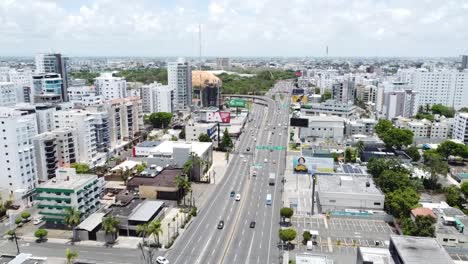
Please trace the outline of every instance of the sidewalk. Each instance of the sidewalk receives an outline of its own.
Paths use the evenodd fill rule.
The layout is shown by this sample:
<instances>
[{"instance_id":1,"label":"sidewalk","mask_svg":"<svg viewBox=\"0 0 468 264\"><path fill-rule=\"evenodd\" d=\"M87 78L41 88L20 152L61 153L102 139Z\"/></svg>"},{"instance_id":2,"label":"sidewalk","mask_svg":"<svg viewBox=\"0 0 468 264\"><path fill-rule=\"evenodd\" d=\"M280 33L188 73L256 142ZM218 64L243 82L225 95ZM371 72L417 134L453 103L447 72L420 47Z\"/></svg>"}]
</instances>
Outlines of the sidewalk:
<instances>
[{"instance_id":1,"label":"sidewalk","mask_svg":"<svg viewBox=\"0 0 468 264\"><path fill-rule=\"evenodd\" d=\"M120 236L112 246L112 248L117 248L138 249L138 243L141 242L141 238L135 237L128 237ZM74 242L73 244L79 246L100 247L107 247L106 242L102 242L87 240L89 241L82 241ZM71 244L71 240L69 239L51 238L47 238L47 241L41 243L61 244L65 245L67 244ZM37 238L35 237L23 236L20 240L27 242L36 242Z\"/></svg>"}]
</instances>

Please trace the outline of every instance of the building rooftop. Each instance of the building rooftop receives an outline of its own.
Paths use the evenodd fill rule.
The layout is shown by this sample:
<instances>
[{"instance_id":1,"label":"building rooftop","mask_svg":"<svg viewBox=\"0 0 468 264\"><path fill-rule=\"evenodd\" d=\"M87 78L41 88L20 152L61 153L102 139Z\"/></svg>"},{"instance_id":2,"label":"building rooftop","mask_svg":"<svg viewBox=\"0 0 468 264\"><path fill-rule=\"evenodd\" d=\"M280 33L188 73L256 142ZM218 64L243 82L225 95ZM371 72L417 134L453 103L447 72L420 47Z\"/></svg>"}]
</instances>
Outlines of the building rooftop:
<instances>
[{"instance_id":1,"label":"building rooftop","mask_svg":"<svg viewBox=\"0 0 468 264\"><path fill-rule=\"evenodd\" d=\"M135 147L154 147L158 146L161 142L159 141L145 141L140 143Z\"/></svg>"},{"instance_id":2,"label":"building rooftop","mask_svg":"<svg viewBox=\"0 0 468 264\"><path fill-rule=\"evenodd\" d=\"M96 212L92 214L80 223L76 228L85 230L89 232L93 231L98 225L102 223L102 219L104 218L105 214L105 213L100 212Z\"/></svg>"},{"instance_id":3,"label":"building rooftop","mask_svg":"<svg viewBox=\"0 0 468 264\"><path fill-rule=\"evenodd\" d=\"M371 176L367 174L355 174L337 173L333 173L335 174L319 176L318 183L318 191L323 192L346 193L350 194L351 193L361 194L366 193L370 194L383 195L380 189L377 188Z\"/></svg>"},{"instance_id":4,"label":"building rooftop","mask_svg":"<svg viewBox=\"0 0 468 264\"><path fill-rule=\"evenodd\" d=\"M395 250L397 251L399 256L404 262L409 264L424 263L450 264L454 264L454 262L451 258L447 252L439 242L434 238L421 237L403 236L392 235L390 238L392 245L393 243L394 249L390 246L390 251Z\"/></svg>"},{"instance_id":5,"label":"building rooftop","mask_svg":"<svg viewBox=\"0 0 468 264\"><path fill-rule=\"evenodd\" d=\"M111 169L111 171L127 170L131 170L132 169L136 166L142 163L140 162L139 162L131 160L127 160L123 162Z\"/></svg>"},{"instance_id":6,"label":"building rooftop","mask_svg":"<svg viewBox=\"0 0 468 264\"><path fill-rule=\"evenodd\" d=\"M358 251L359 251L362 257L362 261L375 264L394 264L394 262L392 258L388 249L389 248L383 248L363 247L359 247Z\"/></svg>"},{"instance_id":7,"label":"building rooftop","mask_svg":"<svg viewBox=\"0 0 468 264\"><path fill-rule=\"evenodd\" d=\"M296 262L294 263L301 264L333 264L333 260L328 258L327 256L319 255L315 254L304 253L300 254L297 254L296 257Z\"/></svg>"},{"instance_id":8,"label":"building rooftop","mask_svg":"<svg viewBox=\"0 0 468 264\"><path fill-rule=\"evenodd\" d=\"M411 214L415 217L420 216L430 216L435 219L436 219L436 215L434 213L431 209L422 207L418 207L411 210Z\"/></svg>"},{"instance_id":9,"label":"building rooftop","mask_svg":"<svg viewBox=\"0 0 468 264\"><path fill-rule=\"evenodd\" d=\"M184 148L191 149L191 151L195 153L199 156L202 156L212 145L212 143L206 142L188 142L168 141L164 141L156 147L151 151L151 154L172 154L175 147L176 148Z\"/></svg>"},{"instance_id":10,"label":"building rooftop","mask_svg":"<svg viewBox=\"0 0 468 264\"><path fill-rule=\"evenodd\" d=\"M344 118L336 116L328 116L322 115L320 116L307 116L308 120L309 118L309 123L312 122L344 122L345 120Z\"/></svg>"},{"instance_id":11,"label":"building rooftop","mask_svg":"<svg viewBox=\"0 0 468 264\"><path fill-rule=\"evenodd\" d=\"M170 188L168 191L177 191L177 186L175 181L175 177L182 175L182 169L168 168L161 169L161 167L157 167L155 168L148 168L143 171L139 176L134 177L128 181L128 186L133 186L137 187L141 185L146 186L154 186Z\"/></svg>"},{"instance_id":12,"label":"building rooftop","mask_svg":"<svg viewBox=\"0 0 468 264\"><path fill-rule=\"evenodd\" d=\"M133 211L131 215L129 215L128 220L135 221L140 221L145 222L149 221L152 217L160 208L164 206L164 202L155 200L145 200L136 206Z\"/></svg>"},{"instance_id":13,"label":"building rooftop","mask_svg":"<svg viewBox=\"0 0 468 264\"><path fill-rule=\"evenodd\" d=\"M58 189L75 190L88 183L93 179L97 179L97 175L83 174L78 174L80 175L75 175L70 177L67 179L57 179L57 177L51 179L46 182L39 185L37 189L45 188L54 189Z\"/></svg>"}]
</instances>

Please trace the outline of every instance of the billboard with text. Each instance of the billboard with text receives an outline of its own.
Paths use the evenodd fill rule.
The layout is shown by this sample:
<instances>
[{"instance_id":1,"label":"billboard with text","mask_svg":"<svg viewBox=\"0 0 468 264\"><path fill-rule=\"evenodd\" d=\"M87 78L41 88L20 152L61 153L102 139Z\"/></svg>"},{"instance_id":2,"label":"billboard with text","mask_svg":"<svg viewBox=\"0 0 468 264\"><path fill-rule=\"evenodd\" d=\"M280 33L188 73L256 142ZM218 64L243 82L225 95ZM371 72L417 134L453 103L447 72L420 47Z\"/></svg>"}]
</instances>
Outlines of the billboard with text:
<instances>
[{"instance_id":1,"label":"billboard with text","mask_svg":"<svg viewBox=\"0 0 468 264\"><path fill-rule=\"evenodd\" d=\"M309 174L322 172L320 173L332 173L334 170L334 163L333 158L312 157L306 156L294 156L293 159L293 169L294 173L304 173Z\"/></svg>"},{"instance_id":2,"label":"billboard with text","mask_svg":"<svg viewBox=\"0 0 468 264\"><path fill-rule=\"evenodd\" d=\"M226 123L230 123L230 112L207 112L206 115L206 121L209 122L215 122Z\"/></svg>"}]
</instances>

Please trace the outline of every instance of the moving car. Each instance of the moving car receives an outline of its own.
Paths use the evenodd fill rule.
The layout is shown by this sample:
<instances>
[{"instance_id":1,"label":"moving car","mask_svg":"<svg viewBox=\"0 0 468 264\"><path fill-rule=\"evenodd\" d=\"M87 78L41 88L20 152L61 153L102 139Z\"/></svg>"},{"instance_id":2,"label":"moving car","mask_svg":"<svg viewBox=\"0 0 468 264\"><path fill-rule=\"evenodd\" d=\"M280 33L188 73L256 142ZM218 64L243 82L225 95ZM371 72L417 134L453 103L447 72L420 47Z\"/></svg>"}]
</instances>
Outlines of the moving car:
<instances>
[{"instance_id":1,"label":"moving car","mask_svg":"<svg viewBox=\"0 0 468 264\"><path fill-rule=\"evenodd\" d=\"M219 229L223 229L224 225L224 221L222 220L220 220L217 227Z\"/></svg>"},{"instance_id":2,"label":"moving car","mask_svg":"<svg viewBox=\"0 0 468 264\"><path fill-rule=\"evenodd\" d=\"M250 151L250 147L246 147L248 148L245 150Z\"/></svg>"},{"instance_id":3,"label":"moving car","mask_svg":"<svg viewBox=\"0 0 468 264\"><path fill-rule=\"evenodd\" d=\"M169 262L166 258L162 256L158 256L156 260L157 263L160 264L169 264Z\"/></svg>"},{"instance_id":4,"label":"moving car","mask_svg":"<svg viewBox=\"0 0 468 264\"><path fill-rule=\"evenodd\" d=\"M234 197L235 195L235 191L231 191L230 196L230 197Z\"/></svg>"},{"instance_id":5,"label":"moving car","mask_svg":"<svg viewBox=\"0 0 468 264\"><path fill-rule=\"evenodd\" d=\"M255 228L256 222L255 221L251 221L250 224L250 228Z\"/></svg>"},{"instance_id":6,"label":"moving car","mask_svg":"<svg viewBox=\"0 0 468 264\"><path fill-rule=\"evenodd\" d=\"M245 158L243 161L244 163L248 161L246 160Z\"/></svg>"},{"instance_id":7,"label":"moving car","mask_svg":"<svg viewBox=\"0 0 468 264\"><path fill-rule=\"evenodd\" d=\"M276 164L276 160L273 160L273 164Z\"/></svg>"},{"instance_id":8,"label":"moving car","mask_svg":"<svg viewBox=\"0 0 468 264\"><path fill-rule=\"evenodd\" d=\"M257 176L257 172L255 171L253 171L252 176L255 177Z\"/></svg>"},{"instance_id":9,"label":"moving car","mask_svg":"<svg viewBox=\"0 0 468 264\"><path fill-rule=\"evenodd\" d=\"M235 199L236 201L240 201L241 197L241 195L240 194L236 194L236 198Z\"/></svg>"},{"instance_id":10,"label":"moving car","mask_svg":"<svg viewBox=\"0 0 468 264\"><path fill-rule=\"evenodd\" d=\"M268 159L264 159L264 163L267 163L268 161Z\"/></svg>"}]
</instances>

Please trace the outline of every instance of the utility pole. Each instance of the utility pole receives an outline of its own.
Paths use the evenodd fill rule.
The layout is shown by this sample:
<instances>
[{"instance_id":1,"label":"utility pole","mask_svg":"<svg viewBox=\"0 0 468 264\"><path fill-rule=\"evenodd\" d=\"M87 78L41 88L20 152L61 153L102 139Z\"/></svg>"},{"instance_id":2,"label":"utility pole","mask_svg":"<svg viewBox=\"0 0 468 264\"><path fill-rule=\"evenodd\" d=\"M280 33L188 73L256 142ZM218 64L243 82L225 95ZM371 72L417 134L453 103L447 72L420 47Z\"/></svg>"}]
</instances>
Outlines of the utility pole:
<instances>
[{"instance_id":1,"label":"utility pole","mask_svg":"<svg viewBox=\"0 0 468 264\"><path fill-rule=\"evenodd\" d=\"M312 176L312 202L311 211L311 215L314 215L314 211L315 195L315 188L316 180L316 176L314 173Z\"/></svg>"}]
</instances>

